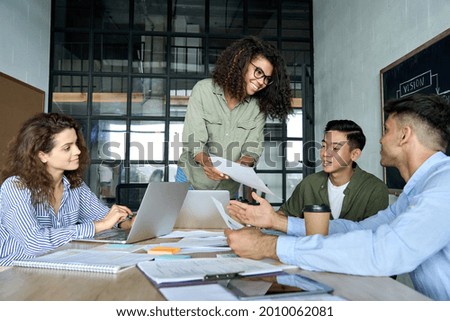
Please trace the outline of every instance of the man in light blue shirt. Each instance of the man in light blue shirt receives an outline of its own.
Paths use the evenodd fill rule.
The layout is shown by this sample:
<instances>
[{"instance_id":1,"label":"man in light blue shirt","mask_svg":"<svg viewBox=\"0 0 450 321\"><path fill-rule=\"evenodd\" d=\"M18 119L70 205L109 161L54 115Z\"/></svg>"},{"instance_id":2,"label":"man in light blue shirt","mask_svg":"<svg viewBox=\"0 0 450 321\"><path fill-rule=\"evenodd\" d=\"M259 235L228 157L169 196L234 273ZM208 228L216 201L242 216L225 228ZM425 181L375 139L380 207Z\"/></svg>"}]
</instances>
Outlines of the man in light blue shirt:
<instances>
[{"instance_id":1,"label":"man in light blue shirt","mask_svg":"<svg viewBox=\"0 0 450 321\"><path fill-rule=\"evenodd\" d=\"M232 201L228 212L244 223L266 228L276 229L285 232L286 236L263 235L258 229L244 229L237 231L226 230L229 246L240 256L258 259L269 257L310 270L376 276L387 276L409 272L416 290L436 300L450 300L450 158L444 154L450 140L450 106L444 97L415 95L390 102L385 106L385 111L388 115L385 125L385 132L380 141L381 147L381 164L385 166L396 167L406 182L403 192L395 203L371 217L359 222L354 222L341 219L330 221L329 235L324 237L320 235L305 236L304 220L277 214L268 202L254 194L256 201L261 202L259 207Z\"/></svg>"}]
</instances>

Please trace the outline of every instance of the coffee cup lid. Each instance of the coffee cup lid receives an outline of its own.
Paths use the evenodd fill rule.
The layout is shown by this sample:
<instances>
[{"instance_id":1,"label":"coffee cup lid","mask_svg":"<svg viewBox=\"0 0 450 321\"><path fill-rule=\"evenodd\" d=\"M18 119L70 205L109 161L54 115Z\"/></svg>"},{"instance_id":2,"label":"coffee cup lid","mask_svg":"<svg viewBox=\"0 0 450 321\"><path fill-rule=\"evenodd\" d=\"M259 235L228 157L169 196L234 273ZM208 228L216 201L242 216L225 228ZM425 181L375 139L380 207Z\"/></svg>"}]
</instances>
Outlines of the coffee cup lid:
<instances>
[{"instance_id":1,"label":"coffee cup lid","mask_svg":"<svg viewBox=\"0 0 450 321\"><path fill-rule=\"evenodd\" d=\"M304 209L303 207L303 212L329 212L331 211L329 206L325 204L319 204L321 205L315 204L313 205L305 205Z\"/></svg>"}]
</instances>

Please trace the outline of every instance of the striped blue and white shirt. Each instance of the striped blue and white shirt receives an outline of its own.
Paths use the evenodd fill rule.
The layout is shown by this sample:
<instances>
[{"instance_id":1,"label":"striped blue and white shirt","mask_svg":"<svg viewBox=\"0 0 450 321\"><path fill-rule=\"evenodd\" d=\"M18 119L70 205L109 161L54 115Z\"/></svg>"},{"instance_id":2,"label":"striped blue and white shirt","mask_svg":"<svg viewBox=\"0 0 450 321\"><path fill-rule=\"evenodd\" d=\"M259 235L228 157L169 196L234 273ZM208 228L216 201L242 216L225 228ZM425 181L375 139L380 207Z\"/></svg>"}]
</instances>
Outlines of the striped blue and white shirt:
<instances>
[{"instance_id":1,"label":"striped blue and white shirt","mask_svg":"<svg viewBox=\"0 0 450 321\"><path fill-rule=\"evenodd\" d=\"M13 260L25 259L35 257L57 248L75 239L93 237L95 233L94 221L102 219L108 212L109 208L103 204L84 182L80 187L71 189L67 178L63 176L64 191L60 207L56 216L52 206L45 204L32 205L30 189L18 187L18 177L10 177L0 186L0 266L11 265Z\"/></svg>"}]
</instances>

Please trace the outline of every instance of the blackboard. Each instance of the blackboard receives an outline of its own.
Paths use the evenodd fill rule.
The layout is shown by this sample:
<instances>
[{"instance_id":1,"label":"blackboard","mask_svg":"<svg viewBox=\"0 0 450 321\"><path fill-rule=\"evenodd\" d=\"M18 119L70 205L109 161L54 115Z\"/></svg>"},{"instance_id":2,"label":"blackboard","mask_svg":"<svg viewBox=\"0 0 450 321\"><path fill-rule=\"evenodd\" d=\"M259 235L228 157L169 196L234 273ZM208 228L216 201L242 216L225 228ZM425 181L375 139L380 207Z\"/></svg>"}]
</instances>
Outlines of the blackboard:
<instances>
[{"instance_id":1,"label":"blackboard","mask_svg":"<svg viewBox=\"0 0 450 321\"><path fill-rule=\"evenodd\" d=\"M45 97L45 92L10 76L0 72L0 157L0 167L3 166L6 156L5 154L7 145L14 135L16 135L23 122L35 114L44 111Z\"/></svg>"},{"instance_id":2,"label":"blackboard","mask_svg":"<svg viewBox=\"0 0 450 321\"><path fill-rule=\"evenodd\" d=\"M411 52L391 64L380 71L381 91L381 95L382 109L388 100L408 96L416 93L431 94L431 93L445 96L450 102L450 28ZM385 181L391 192L396 193L403 189L405 182L400 175L396 168L385 168ZM382 120L384 125L385 115L382 111Z\"/></svg>"}]
</instances>

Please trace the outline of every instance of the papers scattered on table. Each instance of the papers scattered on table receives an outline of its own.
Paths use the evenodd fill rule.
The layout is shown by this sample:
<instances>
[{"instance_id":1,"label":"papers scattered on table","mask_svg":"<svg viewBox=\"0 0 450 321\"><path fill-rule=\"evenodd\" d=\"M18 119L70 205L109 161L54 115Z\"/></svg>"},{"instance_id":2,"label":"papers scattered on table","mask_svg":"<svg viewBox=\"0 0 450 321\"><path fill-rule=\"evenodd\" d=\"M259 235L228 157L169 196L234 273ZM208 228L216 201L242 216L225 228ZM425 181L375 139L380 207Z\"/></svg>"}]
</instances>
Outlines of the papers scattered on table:
<instances>
[{"instance_id":1,"label":"papers scattered on table","mask_svg":"<svg viewBox=\"0 0 450 321\"><path fill-rule=\"evenodd\" d=\"M244 166L221 157L210 155L211 160L214 166L219 170L230 177L235 181L250 187L254 188L259 191L269 194L281 199L281 198L273 193L257 175L253 168L251 167Z\"/></svg>"},{"instance_id":2,"label":"papers scattered on table","mask_svg":"<svg viewBox=\"0 0 450 321\"><path fill-rule=\"evenodd\" d=\"M175 231L165 236L165 238L183 238L176 242L171 242L156 244L150 244L145 246L144 250L147 251L156 246L168 246L181 248L181 250L178 254L204 253L207 252L218 252L231 251L231 249L228 245L225 236L223 232L214 232L199 230L192 231Z\"/></svg>"},{"instance_id":3,"label":"papers scattered on table","mask_svg":"<svg viewBox=\"0 0 450 321\"><path fill-rule=\"evenodd\" d=\"M282 265L274 265L260 261L242 258L199 258L195 259L184 260L182 265L172 261L150 261L138 263L138 268L157 285L162 285L171 286L181 282L192 281L202 281L206 275L218 275L232 273L237 273L242 276L247 275L252 275L281 272L283 267Z\"/></svg>"},{"instance_id":4,"label":"papers scattered on table","mask_svg":"<svg viewBox=\"0 0 450 321\"><path fill-rule=\"evenodd\" d=\"M223 231L216 231L218 232L211 231L197 230L187 231L177 230L163 236L158 237L161 238L174 238L193 237L202 238L207 237L224 236L224 235Z\"/></svg>"},{"instance_id":5,"label":"papers scattered on table","mask_svg":"<svg viewBox=\"0 0 450 321\"><path fill-rule=\"evenodd\" d=\"M179 254L202 253L209 252L216 252L231 251L231 249L228 245L224 236L220 237L204 238L184 238L177 242L154 244L147 245L145 249L147 251L156 246L166 246L177 247L181 249Z\"/></svg>"},{"instance_id":6,"label":"papers scattered on table","mask_svg":"<svg viewBox=\"0 0 450 321\"><path fill-rule=\"evenodd\" d=\"M182 239L177 242L167 243L162 243L164 244L160 246L167 246L167 244L181 248L185 248L206 247L227 247L228 245L225 236L219 236L217 237L202 238L192 237L187 237Z\"/></svg>"}]
</instances>

